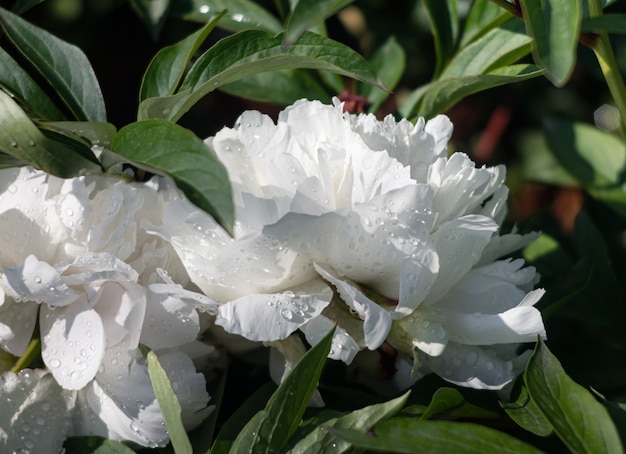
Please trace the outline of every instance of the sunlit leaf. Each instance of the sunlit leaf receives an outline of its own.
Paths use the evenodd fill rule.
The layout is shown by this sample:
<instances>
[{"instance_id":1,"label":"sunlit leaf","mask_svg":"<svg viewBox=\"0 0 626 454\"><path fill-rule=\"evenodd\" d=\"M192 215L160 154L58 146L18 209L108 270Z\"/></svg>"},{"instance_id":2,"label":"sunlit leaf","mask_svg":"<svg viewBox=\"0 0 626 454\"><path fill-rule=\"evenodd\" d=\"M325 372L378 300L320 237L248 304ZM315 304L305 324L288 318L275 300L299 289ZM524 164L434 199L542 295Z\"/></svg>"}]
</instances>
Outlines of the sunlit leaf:
<instances>
[{"instance_id":1,"label":"sunlit leaf","mask_svg":"<svg viewBox=\"0 0 626 454\"><path fill-rule=\"evenodd\" d=\"M179 16L187 20L191 20L204 23L208 21L212 16L224 10L228 10L225 16L219 23L219 27L230 31L237 32L253 29L265 31L271 33L278 33L283 30L281 22L274 16L256 2L249 0L191 0L186 2L175 1L172 6L170 14L174 16Z\"/></svg>"},{"instance_id":2,"label":"sunlit leaf","mask_svg":"<svg viewBox=\"0 0 626 454\"><path fill-rule=\"evenodd\" d=\"M624 452L616 429L606 409L593 397L591 393L569 378L554 355L550 352L543 342L539 340L536 350L529 361L525 374L525 380L530 396L536 405L550 422L556 433L573 453L594 453L603 452L620 453Z\"/></svg>"},{"instance_id":3,"label":"sunlit leaf","mask_svg":"<svg viewBox=\"0 0 626 454\"><path fill-rule=\"evenodd\" d=\"M114 138L112 145L113 150L137 165L153 172L170 176L189 199L193 203L213 216L228 232L232 232L234 220L234 212L231 189L227 173L224 167L212 151L193 132L165 120L148 120L130 124L121 129Z\"/></svg>"},{"instance_id":4,"label":"sunlit leaf","mask_svg":"<svg viewBox=\"0 0 626 454\"><path fill-rule=\"evenodd\" d=\"M159 362L157 355L151 350L147 356L147 362L150 379L161 410L173 449L178 454L192 454L192 448L181 418L182 413L180 403L167 374Z\"/></svg>"},{"instance_id":5,"label":"sunlit leaf","mask_svg":"<svg viewBox=\"0 0 626 454\"><path fill-rule=\"evenodd\" d=\"M489 31L502 25L513 18L512 15L501 8L494 2L490 0L477 0L472 3L471 8L467 16L460 42L460 48L464 47L471 42L483 36Z\"/></svg>"},{"instance_id":6,"label":"sunlit leaf","mask_svg":"<svg viewBox=\"0 0 626 454\"><path fill-rule=\"evenodd\" d=\"M313 33L306 33L288 49L282 47L283 35L271 36L264 32L252 30L239 33L221 40L198 59L185 78L179 93L171 97L151 98L142 102L139 111L139 119L162 118L176 121L205 95L223 85L240 80L258 73L293 68L312 68L329 70L377 85L382 86L366 60L347 46Z\"/></svg>"},{"instance_id":7,"label":"sunlit leaf","mask_svg":"<svg viewBox=\"0 0 626 454\"><path fill-rule=\"evenodd\" d=\"M29 23L4 9L0 8L0 25L13 44L24 56L41 74L67 106L76 119L83 121L106 121L106 114L104 102L98 82L91 66L84 53L77 47L61 40L48 32Z\"/></svg>"},{"instance_id":8,"label":"sunlit leaf","mask_svg":"<svg viewBox=\"0 0 626 454\"><path fill-rule=\"evenodd\" d=\"M232 446L231 453L248 452L250 446L254 446L255 453L275 453L285 445L300 423L303 414L318 384L319 379L332 343L334 327L325 337L303 356L269 400L264 410L256 414L242 430Z\"/></svg>"},{"instance_id":9,"label":"sunlit leaf","mask_svg":"<svg viewBox=\"0 0 626 454\"><path fill-rule=\"evenodd\" d=\"M100 173L101 169L98 161L89 148L83 144L68 139L68 146L56 140L52 140L44 135L35 125L9 95L0 90L0 151L21 161L63 178L72 177L88 172Z\"/></svg>"},{"instance_id":10,"label":"sunlit leaf","mask_svg":"<svg viewBox=\"0 0 626 454\"><path fill-rule=\"evenodd\" d=\"M286 29L284 37L284 46L291 46L302 34L313 26L324 21L326 19L353 2L355 0L299 0L291 11L286 23Z\"/></svg>"},{"instance_id":11,"label":"sunlit leaf","mask_svg":"<svg viewBox=\"0 0 626 454\"><path fill-rule=\"evenodd\" d=\"M539 67L546 69L546 77L558 87L563 86L569 78L576 62L576 52L582 16L580 0L525 0L519 3L522 9L525 24L528 35L533 38L533 56L536 63Z\"/></svg>"},{"instance_id":12,"label":"sunlit leaf","mask_svg":"<svg viewBox=\"0 0 626 454\"><path fill-rule=\"evenodd\" d=\"M191 59L216 25L225 12L220 13L204 26L194 33L175 44L162 49L157 53L148 66L144 74L140 90L140 102L151 97L168 96L174 94L185 73L188 64Z\"/></svg>"},{"instance_id":13,"label":"sunlit leaf","mask_svg":"<svg viewBox=\"0 0 626 454\"><path fill-rule=\"evenodd\" d=\"M351 447L351 443L338 439L329 432L327 428L365 429L382 420L389 418L398 412L404 405L409 395L409 392L397 398L384 403L372 405L356 410L344 415L328 419L311 431L285 452L288 454L320 454L341 453L345 452Z\"/></svg>"},{"instance_id":14,"label":"sunlit leaf","mask_svg":"<svg viewBox=\"0 0 626 454\"><path fill-rule=\"evenodd\" d=\"M532 446L502 432L483 426L471 423L440 421L421 421L415 418L395 418L376 424L373 428L362 431L350 429L329 428L330 432L345 440L350 442L359 447L387 452L402 453L415 453L444 454L457 453L461 454L508 453L512 454L529 453L537 454L542 452Z\"/></svg>"},{"instance_id":15,"label":"sunlit leaf","mask_svg":"<svg viewBox=\"0 0 626 454\"><path fill-rule=\"evenodd\" d=\"M60 120L64 119L64 115L60 112L49 97L29 75L18 64L10 55L0 48L0 86L2 86L22 104L32 111L31 116L37 118L48 120Z\"/></svg>"}]
</instances>

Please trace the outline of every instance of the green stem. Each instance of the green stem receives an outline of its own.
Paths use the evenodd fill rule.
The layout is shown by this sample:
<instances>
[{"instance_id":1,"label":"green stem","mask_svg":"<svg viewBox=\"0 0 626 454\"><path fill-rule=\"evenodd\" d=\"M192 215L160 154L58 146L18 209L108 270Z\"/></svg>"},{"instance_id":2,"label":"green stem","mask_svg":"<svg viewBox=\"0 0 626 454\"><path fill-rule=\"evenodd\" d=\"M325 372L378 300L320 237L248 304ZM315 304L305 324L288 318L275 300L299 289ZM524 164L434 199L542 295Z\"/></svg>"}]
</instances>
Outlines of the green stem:
<instances>
[{"instance_id":1,"label":"green stem","mask_svg":"<svg viewBox=\"0 0 626 454\"><path fill-rule=\"evenodd\" d=\"M14 372L18 372L23 369L28 367L35 358L39 353L41 344L40 339L37 337L32 339L27 348L24 354L18 359L10 371Z\"/></svg>"},{"instance_id":2,"label":"green stem","mask_svg":"<svg viewBox=\"0 0 626 454\"><path fill-rule=\"evenodd\" d=\"M622 136L626 136L626 87L619 71L619 68L609 40L608 34L605 30L598 34L598 38L595 44L592 48L597 58L607 84L614 101L620 113ZM602 16L602 6L600 0L588 0L590 17Z\"/></svg>"}]
</instances>

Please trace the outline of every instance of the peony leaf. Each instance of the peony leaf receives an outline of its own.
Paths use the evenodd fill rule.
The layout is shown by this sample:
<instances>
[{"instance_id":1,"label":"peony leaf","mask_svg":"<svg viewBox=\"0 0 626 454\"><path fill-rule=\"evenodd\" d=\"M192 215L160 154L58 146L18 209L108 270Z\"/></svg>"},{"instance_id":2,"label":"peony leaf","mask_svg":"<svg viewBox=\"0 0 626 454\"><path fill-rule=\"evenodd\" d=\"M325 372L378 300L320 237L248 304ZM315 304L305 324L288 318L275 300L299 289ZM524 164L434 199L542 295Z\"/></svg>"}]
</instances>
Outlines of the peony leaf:
<instances>
[{"instance_id":1,"label":"peony leaf","mask_svg":"<svg viewBox=\"0 0 626 454\"><path fill-rule=\"evenodd\" d=\"M27 116L9 95L0 90L0 151L20 161L24 164L29 164L63 178L73 177L86 172L94 172L99 173L101 169L98 160L87 146L63 136L57 136L57 140L53 140L43 134Z\"/></svg>"},{"instance_id":2,"label":"peony leaf","mask_svg":"<svg viewBox=\"0 0 626 454\"><path fill-rule=\"evenodd\" d=\"M185 72L187 66L193 56L224 14L224 12L221 12L207 24L197 31L175 44L162 49L157 53L148 66L142 80L140 91L140 102L151 97L168 96L174 94Z\"/></svg>"},{"instance_id":3,"label":"peony leaf","mask_svg":"<svg viewBox=\"0 0 626 454\"><path fill-rule=\"evenodd\" d=\"M430 403L424 410L420 412L420 420L424 420L431 419L439 415L443 415L456 418L462 417L485 418L491 418L498 417L497 413L491 411L481 407L469 403L457 389L444 387L438 389L433 395Z\"/></svg>"},{"instance_id":4,"label":"peony leaf","mask_svg":"<svg viewBox=\"0 0 626 454\"><path fill-rule=\"evenodd\" d=\"M151 350L147 356L147 360L149 376L165 422L172 446L175 452L179 454L192 454L192 447L182 422L181 416L182 410L177 396L173 389L167 374L159 362L157 355Z\"/></svg>"},{"instance_id":5,"label":"peony leaf","mask_svg":"<svg viewBox=\"0 0 626 454\"><path fill-rule=\"evenodd\" d=\"M480 38L493 29L502 25L510 20L513 16L504 10L491 0L475 0L472 4L467 16L460 42L461 49L473 41Z\"/></svg>"},{"instance_id":6,"label":"peony leaf","mask_svg":"<svg viewBox=\"0 0 626 454\"><path fill-rule=\"evenodd\" d=\"M54 122L42 122L38 124L41 129L59 132L79 140L85 141L89 146L98 145L109 147L113 138L117 131L113 124L105 122L85 122L63 121L58 121Z\"/></svg>"},{"instance_id":7,"label":"peony leaf","mask_svg":"<svg viewBox=\"0 0 626 454\"><path fill-rule=\"evenodd\" d=\"M104 102L98 82L91 66L84 53L77 47L61 40L48 32L29 23L4 9L0 8L0 25L13 44L22 54L43 76L70 110L76 119L83 121L106 121L106 114Z\"/></svg>"},{"instance_id":8,"label":"peony leaf","mask_svg":"<svg viewBox=\"0 0 626 454\"><path fill-rule=\"evenodd\" d=\"M521 427L538 436L546 437L553 432L553 427L530 397L526 387L523 383L520 387L519 392L515 401L507 403L501 403L502 408L506 411L507 415Z\"/></svg>"},{"instance_id":9,"label":"peony leaf","mask_svg":"<svg viewBox=\"0 0 626 454\"><path fill-rule=\"evenodd\" d=\"M228 232L232 232L234 220L234 210L230 185L226 170L213 152L193 132L165 120L148 120L130 124L121 129L113 140L112 146L113 150L142 168L171 177L192 203L212 215Z\"/></svg>"},{"instance_id":10,"label":"peony leaf","mask_svg":"<svg viewBox=\"0 0 626 454\"><path fill-rule=\"evenodd\" d=\"M328 431L328 428L365 429L382 420L392 416L402 409L409 395L409 391L403 395L395 399L383 403L371 405L361 409L353 411L344 415L332 418L323 421L323 425L316 424L314 429L304 436L294 445L285 452L288 454L306 454L339 453L346 452L351 448L351 444L343 440L339 440Z\"/></svg>"},{"instance_id":11,"label":"peony leaf","mask_svg":"<svg viewBox=\"0 0 626 454\"><path fill-rule=\"evenodd\" d=\"M262 30L273 34L281 32L283 28L280 21L257 3L250 0L191 0L183 2L174 2L170 12L171 16L178 16L184 19L204 23L213 15L223 10L227 10L226 14L219 24L219 27L234 32L238 32L251 29Z\"/></svg>"},{"instance_id":12,"label":"peony leaf","mask_svg":"<svg viewBox=\"0 0 626 454\"><path fill-rule=\"evenodd\" d=\"M520 3L528 36L533 37L533 56L537 66L546 70L546 77L557 87L563 86L569 78L576 62L576 52L582 17L581 0L526 0Z\"/></svg>"},{"instance_id":13,"label":"peony leaf","mask_svg":"<svg viewBox=\"0 0 626 454\"><path fill-rule=\"evenodd\" d=\"M8 91L23 105L32 111L31 116L41 119L48 120L60 120L64 119L64 115L59 111L52 101L33 79L28 75L10 55L0 48L0 85Z\"/></svg>"},{"instance_id":14,"label":"peony leaf","mask_svg":"<svg viewBox=\"0 0 626 454\"><path fill-rule=\"evenodd\" d=\"M286 29L284 37L284 46L289 47L306 31L315 25L322 22L326 19L353 2L355 0L299 0L292 9L286 22Z\"/></svg>"},{"instance_id":15,"label":"peony leaf","mask_svg":"<svg viewBox=\"0 0 626 454\"><path fill-rule=\"evenodd\" d=\"M329 70L383 87L368 63L357 53L344 45L324 37L309 32L305 34L287 50L282 47L283 35L273 36L261 31L251 30L232 35L221 40L198 59L185 78L178 94L169 97L151 98L140 103L138 115L140 119L161 118L176 121L205 95L223 85L234 82L259 73L294 68L312 68Z\"/></svg>"},{"instance_id":16,"label":"peony leaf","mask_svg":"<svg viewBox=\"0 0 626 454\"><path fill-rule=\"evenodd\" d=\"M604 31L609 33L626 34L626 14L603 14L602 16L590 17L583 19L581 26L581 32L591 32L596 33Z\"/></svg>"},{"instance_id":17,"label":"peony leaf","mask_svg":"<svg viewBox=\"0 0 626 454\"><path fill-rule=\"evenodd\" d=\"M265 408L254 416L243 429L232 445L231 452L248 451L250 446L254 445L255 453L274 453L279 451L287 442L297 428L315 390L332 344L333 335L335 331L333 327L325 337L303 356L269 400Z\"/></svg>"},{"instance_id":18,"label":"peony leaf","mask_svg":"<svg viewBox=\"0 0 626 454\"><path fill-rule=\"evenodd\" d=\"M436 55L436 60L435 77L439 76L446 65L450 56L455 48L458 31L458 14L455 0L425 0L424 5L429 17L434 40Z\"/></svg>"},{"instance_id":19,"label":"peony leaf","mask_svg":"<svg viewBox=\"0 0 626 454\"><path fill-rule=\"evenodd\" d=\"M443 454L456 453L473 454L496 453L503 454L538 453L542 452L532 446L502 432L480 425L469 423L442 421L422 421L415 418L396 418L376 424L373 428L362 430L329 428L330 432L342 439L352 443L357 447L395 453L418 453Z\"/></svg>"},{"instance_id":20,"label":"peony leaf","mask_svg":"<svg viewBox=\"0 0 626 454\"><path fill-rule=\"evenodd\" d=\"M121 442L96 436L75 436L67 439L64 444L65 452L70 453L87 452L91 454L132 454L136 452Z\"/></svg>"},{"instance_id":21,"label":"peony leaf","mask_svg":"<svg viewBox=\"0 0 626 454\"><path fill-rule=\"evenodd\" d=\"M619 435L606 409L593 397L591 393L576 383L566 374L558 360L552 354L540 339L535 350L530 359L525 372L525 381L532 400L550 422L556 433L573 453L588 453L603 452L620 453L624 452L621 444Z\"/></svg>"}]
</instances>

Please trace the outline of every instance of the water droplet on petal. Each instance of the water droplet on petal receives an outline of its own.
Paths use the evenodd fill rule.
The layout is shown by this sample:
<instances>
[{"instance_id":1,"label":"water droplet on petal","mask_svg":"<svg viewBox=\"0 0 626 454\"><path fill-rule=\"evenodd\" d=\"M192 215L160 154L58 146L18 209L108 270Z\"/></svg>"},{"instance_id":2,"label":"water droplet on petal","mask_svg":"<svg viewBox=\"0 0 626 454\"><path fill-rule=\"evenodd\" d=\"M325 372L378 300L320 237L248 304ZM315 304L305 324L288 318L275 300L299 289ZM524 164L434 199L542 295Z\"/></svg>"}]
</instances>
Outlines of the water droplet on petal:
<instances>
[{"instance_id":1,"label":"water droplet on petal","mask_svg":"<svg viewBox=\"0 0 626 454\"><path fill-rule=\"evenodd\" d=\"M291 320L292 319L294 315L292 311L289 309L282 309L280 312L281 316L285 319L287 320Z\"/></svg>"},{"instance_id":2,"label":"water droplet on petal","mask_svg":"<svg viewBox=\"0 0 626 454\"><path fill-rule=\"evenodd\" d=\"M60 367L61 363L60 359L54 358L49 361L49 366L53 368L57 368Z\"/></svg>"}]
</instances>

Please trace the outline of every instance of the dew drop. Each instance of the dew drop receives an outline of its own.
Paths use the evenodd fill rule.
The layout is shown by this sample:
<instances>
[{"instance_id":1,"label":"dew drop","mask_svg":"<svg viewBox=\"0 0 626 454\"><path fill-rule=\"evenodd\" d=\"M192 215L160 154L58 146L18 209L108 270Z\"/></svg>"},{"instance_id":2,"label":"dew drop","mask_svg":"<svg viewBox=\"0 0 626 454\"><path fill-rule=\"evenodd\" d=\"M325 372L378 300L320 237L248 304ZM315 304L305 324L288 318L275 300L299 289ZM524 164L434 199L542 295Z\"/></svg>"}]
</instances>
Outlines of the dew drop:
<instances>
[{"instance_id":1,"label":"dew drop","mask_svg":"<svg viewBox=\"0 0 626 454\"><path fill-rule=\"evenodd\" d=\"M14 194L17 192L17 187L14 185L10 185L8 188L9 193Z\"/></svg>"},{"instance_id":2,"label":"dew drop","mask_svg":"<svg viewBox=\"0 0 626 454\"><path fill-rule=\"evenodd\" d=\"M490 371L494 370L495 368L495 364L491 361L487 361L485 364L485 368Z\"/></svg>"},{"instance_id":3,"label":"dew drop","mask_svg":"<svg viewBox=\"0 0 626 454\"><path fill-rule=\"evenodd\" d=\"M49 363L50 367L55 368L56 368L60 367L61 363L61 362L59 359L55 358L52 359L51 359Z\"/></svg>"},{"instance_id":4,"label":"dew drop","mask_svg":"<svg viewBox=\"0 0 626 454\"><path fill-rule=\"evenodd\" d=\"M201 7L200 5L199 12L202 14L208 14L210 10L210 7L207 5L202 5Z\"/></svg>"},{"instance_id":5,"label":"dew drop","mask_svg":"<svg viewBox=\"0 0 626 454\"><path fill-rule=\"evenodd\" d=\"M288 320L292 320L293 316L294 316L293 312L289 309L282 309L280 312L281 316L285 319Z\"/></svg>"},{"instance_id":6,"label":"dew drop","mask_svg":"<svg viewBox=\"0 0 626 454\"><path fill-rule=\"evenodd\" d=\"M37 284L41 284L42 280L40 276L34 276L34 282Z\"/></svg>"}]
</instances>

